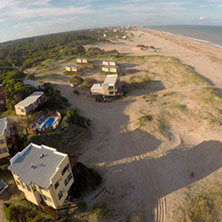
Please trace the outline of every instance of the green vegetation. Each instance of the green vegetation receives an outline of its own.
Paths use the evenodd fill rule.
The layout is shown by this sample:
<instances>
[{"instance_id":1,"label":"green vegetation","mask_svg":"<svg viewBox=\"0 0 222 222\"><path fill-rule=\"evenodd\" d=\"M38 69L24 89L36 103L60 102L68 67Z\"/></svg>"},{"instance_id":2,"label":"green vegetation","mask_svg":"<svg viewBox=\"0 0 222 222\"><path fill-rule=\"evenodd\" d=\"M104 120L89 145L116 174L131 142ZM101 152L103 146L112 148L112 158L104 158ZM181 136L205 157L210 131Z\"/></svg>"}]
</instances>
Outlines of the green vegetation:
<instances>
[{"instance_id":1,"label":"green vegetation","mask_svg":"<svg viewBox=\"0 0 222 222\"><path fill-rule=\"evenodd\" d=\"M221 220L222 200L222 194L220 191L218 192L214 190L207 193L206 192L196 195L188 200L187 205L185 208L185 212L182 217L176 221L178 222L182 222L186 221L195 222L220 222Z\"/></svg>"},{"instance_id":2,"label":"green vegetation","mask_svg":"<svg viewBox=\"0 0 222 222\"><path fill-rule=\"evenodd\" d=\"M13 70L18 67L24 70L28 68L33 67L43 61L47 59L54 59L58 60L64 57L71 56L79 56L84 55L85 51L83 45L90 44L107 41L103 36L102 32L98 32L98 30L89 31L85 30L83 31L77 31L55 34L48 35L30 38L12 41L4 43L0 45L0 73L4 73Z\"/></svg>"},{"instance_id":3,"label":"green vegetation","mask_svg":"<svg viewBox=\"0 0 222 222\"><path fill-rule=\"evenodd\" d=\"M25 221L32 222L47 222L54 221L54 218L47 213L28 201L24 200L18 200L18 201L11 203L6 203L4 208L5 214L7 221L12 222L27 222Z\"/></svg>"},{"instance_id":4,"label":"green vegetation","mask_svg":"<svg viewBox=\"0 0 222 222\"><path fill-rule=\"evenodd\" d=\"M150 77L148 75L138 76L140 75L135 75L131 77L130 76L129 84L130 82L130 87L138 89L145 87L145 85L151 81L152 81Z\"/></svg>"},{"instance_id":5,"label":"green vegetation","mask_svg":"<svg viewBox=\"0 0 222 222\"><path fill-rule=\"evenodd\" d=\"M6 105L8 110L14 110L14 105L29 95L36 90L35 88L31 86L23 85L23 81L22 80L25 76L26 75L22 72L18 70L10 72L1 75L0 80L4 87L4 89L6 97Z\"/></svg>"},{"instance_id":6,"label":"green vegetation","mask_svg":"<svg viewBox=\"0 0 222 222\"><path fill-rule=\"evenodd\" d=\"M145 126L147 122L149 122L153 120L153 119L152 115L145 115L141 116L138 120L138 123L139 127Z\"/></svg>"},{"instance_id":7,"label":"green vegetation","mask_svg":"<svg viewBox=\"0 0 222 222\"><path fill-rule=\"evenodd\" d=\"M71 83L75 85L81 85L83 82L84 81L83 78L82 78L79 76L74 76L70 79L70 83Z\"/></svg>"},{"instance_id":8,"label":"green vegetation","mask_svg":"<svg viewBox=\"0 0 222 222\"><path fill-rule=\"evenodd\" d=\"M69 71L65 71L64 74L68 76L75 75L80 75L80 72Z\"/></svg>"}]
</instances>

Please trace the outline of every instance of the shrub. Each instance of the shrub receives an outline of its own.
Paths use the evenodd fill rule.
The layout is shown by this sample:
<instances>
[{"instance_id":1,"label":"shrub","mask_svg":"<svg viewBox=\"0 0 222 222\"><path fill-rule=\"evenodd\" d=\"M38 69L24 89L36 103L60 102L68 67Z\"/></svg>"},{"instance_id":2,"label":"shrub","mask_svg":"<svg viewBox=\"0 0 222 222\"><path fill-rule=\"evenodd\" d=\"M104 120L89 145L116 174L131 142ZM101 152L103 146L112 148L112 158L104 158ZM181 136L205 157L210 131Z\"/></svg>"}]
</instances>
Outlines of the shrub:
<instances>
[{"instance_id":1,"label":"shrub","mask_svg":"<svg viewBox=\"0 0 222 222\"><path fill-rule=\"evenodd\" d=\"M91 88L93 84L97 82L95 79L87 78L86 78L82 81L84 82L80 85L88 88Z\"/></svg>"},{"instance_id":2,"label":"shrub","mask_svg":"<svg viewBox=\"0 0 222 222\"><path fill-rule=\"evenodd\" d=\"M64 116L63 119L63 123L64 125L75 124L78 126L85 128L88 128L86 127L90 126L90 120L80 115L77 110L69 110L67 111L66 111Z\"/></svg>"},{"instance_id":3,"label":"shrub","mask_svg":"<svg viewBox=\"0 0 222 222\"><path fill-rule=\"evenodd\" d=\"M70 83L77 85L81 85L83 83L83 79L81 77L77 76L73 76L70 80Z\"/></svg>"}]
</instances>

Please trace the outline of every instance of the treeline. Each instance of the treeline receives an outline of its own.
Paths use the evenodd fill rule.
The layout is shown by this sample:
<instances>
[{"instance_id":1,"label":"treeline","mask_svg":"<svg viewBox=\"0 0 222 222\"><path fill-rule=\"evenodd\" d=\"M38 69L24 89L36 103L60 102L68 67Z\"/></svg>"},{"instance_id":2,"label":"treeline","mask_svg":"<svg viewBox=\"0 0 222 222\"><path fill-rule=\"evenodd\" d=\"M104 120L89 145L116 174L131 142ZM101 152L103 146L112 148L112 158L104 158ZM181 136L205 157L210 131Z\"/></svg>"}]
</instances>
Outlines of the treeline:
<instances>
[{"instance_id":1,"label":"treeline","mask_svg":"<svg viewBox=\"0 0 222 222\"><path fill-rule=\"evenodd\" d=\"M16 69L24 70L28 68L32 67L38 64L38 63L47 59L58 59L64 56L75 55L77 54L80 55L85 53L83 45L90 44L107 41L103 36L102 31L96 30L86 30L84 31L78 31L47 35L45 36L35 37L24 39L12 41L5 43L0 44L0 73L3 73L15 70Z\"/></svg>"}]
</instances>

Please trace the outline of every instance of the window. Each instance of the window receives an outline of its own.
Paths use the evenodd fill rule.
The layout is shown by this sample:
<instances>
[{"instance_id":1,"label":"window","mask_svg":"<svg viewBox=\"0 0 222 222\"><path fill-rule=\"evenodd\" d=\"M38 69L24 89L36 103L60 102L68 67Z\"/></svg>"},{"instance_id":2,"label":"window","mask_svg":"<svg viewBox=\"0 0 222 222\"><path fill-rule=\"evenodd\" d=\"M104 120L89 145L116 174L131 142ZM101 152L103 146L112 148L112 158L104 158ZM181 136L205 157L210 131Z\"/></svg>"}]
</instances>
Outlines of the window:
<instances>
[{"instance_id":1,"label":"window","mask_svg":"<svg viewBox=\"0 0 222 222\"><path fill-rule=\"evenodd\" d=\"M30 191L31 191L30 186L28 185L26 185L27 190Z\"/></svg>"},{"instance_id":2,"label":"window","mask_svg":"<svg viewBox=\"0 0 222 222\"><path fill-rule=\"evenodd\" d=\"M56 190L59 185L59 182L58 180L54 186Z\"/></svg>"},{"instance_id":3,"label":"window","mask_svg":"<svg viewBox=\"0 0 222 222\"><path fill-rule=\"evenodd\" d=\"M63 169L61 173L63 176L68 169L69 169L69 164L67 164Z\"/></svg>"},{"instance_id":4,"label":"window","mask_svg":"<svg viewBox=\"0 0 222 222\"><path fill-rule=\"evenodd\" d=\"M109 86L108 89L110 90L114 89L114 86Z\"/></svg>"},{"instance_id":5,"label":"window","mask_svg":"<svg viewBox=\"0 0 222 222\"><path fill-rule=\"evenodd\" d=\"M59 201L61 199L63 195L62 191L61 190L58 194Z\"/></svg>"},{"instance_id":6,"label":"window","mask_svg":"<svg viewBox=\"0 0 222 222\"><path fill-rule=\"evenodd\" d=\"M67 185L72 178L72 174L70 172L69 174L65 180L64 181L65 187Z\"/></svg>"},{"instance_id":7,"label":"window","mask_svg":"<svg viewBox=\"0 0 222 222\"><path fill-rule=\"evenodd\" d=\"M26 188L25 184L21 183L22 187L25 189Z\"/></svg>"},{"instance_id":8,"label":"window","mask_svg":"<svg viewBox=\"0 0 222 222\"><path fill-rule=\"evenodd\" d=\"M52 202L51 198L42 194L42 198L46 201L48 201Z\"/></svg>"},{"instance_id":9,"label":"window","mask_svg":"<svg viewBox=\"0 0 222 222\"><path fill-rule=\"evenodd\" d=\"M0 144L4 144L5 142L5 140L4 139L0 139Z\"/></svg>"},{"instance_id":10,"label":"window","mask_svg":"<svg viewBox=\"0 0 222 222\"><path fill-rule=\"evenodd\" d=\"M22 184L17 180L15 181L18 186L20 186Z\"/></svg>"},{"instance_id":11,"label":"window","mask_svg":"<svg viewBox=\"0 0 222 222\"><path fill-rule=\"evenodd\" d=\"M0 154L5 153L7 152L7 148L1 148L0 150Z\"/></svg>"},{"instance_id":12,"label":"window","mask_svg":"<svg viewBox=\"0 0 222 222\"><path fill-rule=\"evenodd\" d=\"M25 112L25 110L23 109L21 109L21 112Z\"/></svg>"}]
</instances>

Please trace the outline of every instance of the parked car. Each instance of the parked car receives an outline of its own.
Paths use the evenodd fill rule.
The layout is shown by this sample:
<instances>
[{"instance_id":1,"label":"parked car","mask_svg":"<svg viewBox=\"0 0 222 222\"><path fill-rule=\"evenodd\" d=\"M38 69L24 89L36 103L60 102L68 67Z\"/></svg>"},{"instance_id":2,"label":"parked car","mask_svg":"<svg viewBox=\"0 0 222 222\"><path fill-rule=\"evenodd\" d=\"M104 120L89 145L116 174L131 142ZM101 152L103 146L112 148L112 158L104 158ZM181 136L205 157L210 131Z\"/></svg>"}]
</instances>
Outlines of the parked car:
<instances>
[{"instance_id":1,"label":"parked car","mask_svg":"<svg viewBox=\"0 0 222 222\"><path fill-rule=\"evenodd\" d=\"M96 102L112 102L112 98L111 97L101 96L96 96L95 101Z\"/></svg>"},{"instance_id":2,"label":"parked car","mask_svg":"<svg viewBox=\"0 0 222 222\"><path fill-rule=\"evenodd\" d=\"M75 93L73 94L80 95L79 91L77 90L72 91Z\"/></svg>"}]
</instances>

